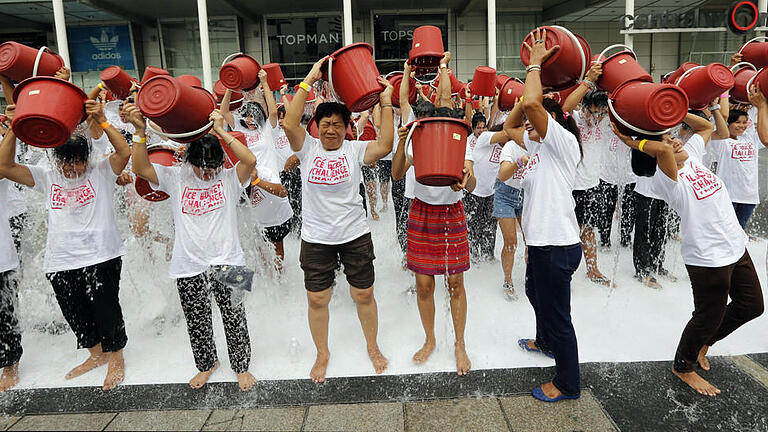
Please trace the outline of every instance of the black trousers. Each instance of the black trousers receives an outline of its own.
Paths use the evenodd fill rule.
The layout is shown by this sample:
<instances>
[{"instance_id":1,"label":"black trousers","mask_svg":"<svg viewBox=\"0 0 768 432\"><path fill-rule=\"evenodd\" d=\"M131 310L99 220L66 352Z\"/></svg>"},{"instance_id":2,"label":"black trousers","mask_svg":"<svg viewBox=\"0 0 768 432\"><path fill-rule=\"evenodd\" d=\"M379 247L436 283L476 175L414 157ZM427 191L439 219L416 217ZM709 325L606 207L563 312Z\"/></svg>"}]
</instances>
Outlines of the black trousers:
<instances>
[{"instance_id":1,"label":"black trousers","mask_svg":"<svg viewBox=\"0 0 768 432\"><path fill-rule=\"evenodd\" d=\"M245 308L243 303L233 304L232 295L232 289L220 283L212 278L209 271L193 277L176 279L182 308L185 316L191 346L197 369L202 372L210 370L218 360L213 331L211 299L212 293L220 310L224 327L229 357L232 368L236 373L242 373L248 371L251 354L250 338L248 332Z\"/></svg>"},{"instance_id":2,"label":"black trousers","mask_svg":"<svg viewBox=\"0 0 768 432\"><path fill-rule=\"evenodd\" d=\"M21 343L21 330L19 324L18 317L16 312L18 308L18 288L16 276L14 271L8 271L0 274L0 368L16 364L21 358L23 351Z\"/></svg>"},{"instance_id":3,"label":"black trousers","mask_svg":"<svg viewBox=\"0 0 768 432\"><path fill-rule=\"evenodd\" d=\"M405 176L399 180L392 180L392 197L396 221L396 232L398 241L402 252L406 254L407 244L407 223L411 200L404 196L405 190Z\"/></svg>"},{"instance_id":4,"label":"black trousers","mask_svg":"<svg viewBox=\"0 0 768 432\"><path fill-rule=\"evenodd\" d=\"M601 246L611 246L611 236L613 216L616 210L619 196L619 187L601 180L599 186L602 205L600 209L598 225L598 229ZM631 237L635 221L635 206L634 191L635 183L624 185L621 195L620 236L620 241L622 246L628 246L631 241Z\"/></svg>"},{"instance_id":5,"label":"black trousers","mask_svg":"<svg viewBox=\"0 0 768 432\"><path fill-rule=\"evenodd\" d=\"M467 221L469 246L470 250L470 258L482 260L492 260L494 257L494 251L496 236L496 228L497 220L492 216L493 212L493 204L494 196L480 197L467 193L463 199Z\"/></svg>"},{"instance_id":6,"label":"black trousers","mask_svg":"<svg viewBox=\"0 0 768 432\"><path fill-rule=\"evenodd\" d=\"M724 267L711 268L686 265L693 291L694 309L692 317L684 329L675 357L674 369L679 372L693 372L700 349L705 345L710 346L727 336L747 322L760 316L764 311L764 301L759 279L749 254L745 251L741 259L735 263ZM730 295L731 302L727 303Z\"/></svg>"},{"instance_id":7,"label":"black trousers","mask_svg":"<svg viewBox=\"0 0 768 432\"><path fill-rule=\"evenodd\" d=\"M637 276L644 277L657 272L662 268L665 255L665 246L667 241L668 211L668 206L665 201L647 197L635 192L636 215L635 220L635 228L633 250L633 260Z\"/></svg>"},{"instance_id":8,"label":"black trousers","mask_svg":"<svg viewBox=\"0 0 768 432\"><path fill-rule=\"evenodd\" d=\"M302 208L301 187L302 189L300 168L298 167L291 171L282 171L280 174L281 183L286 189L289 201L294 214L291 220L291 231L298 232L301 228L301 216Z\"/></svg>"},{"instance_id":9,"label":"black trousers","mask_svg":"<svg viewBox=\"0 0 768 432\"><path fill-rule=\"evenodd\" d=\"M91 348L100 343L104 352L114 352L123 349L128 342L121 307L119 301L119 290L122 262L122 258L118 257L99 264L77 269L45 274L51 284L64 317L77 338L78 348Z\"/></svg>"}]
</instances>

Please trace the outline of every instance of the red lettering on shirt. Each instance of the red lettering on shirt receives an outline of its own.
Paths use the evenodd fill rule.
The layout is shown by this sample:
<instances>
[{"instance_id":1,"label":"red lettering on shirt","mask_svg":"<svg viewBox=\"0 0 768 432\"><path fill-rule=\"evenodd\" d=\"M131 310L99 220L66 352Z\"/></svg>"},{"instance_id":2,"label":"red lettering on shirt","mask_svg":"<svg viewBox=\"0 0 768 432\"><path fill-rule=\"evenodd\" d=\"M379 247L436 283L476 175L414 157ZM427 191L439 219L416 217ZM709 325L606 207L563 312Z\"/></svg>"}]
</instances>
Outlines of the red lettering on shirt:
<instances>
[{"instance_id":1,"label":"red lettering on shirt","mask_svg":"<svg viewBox=\"0 0 768 432\"><path fill-rule=\"evenodd\" d=\"M756 152L751 142L738 141L731 144L731 158L738 160L742 162L746 162L753 161L756 156Z\"/></svg>"},{"instance_id":2,"label":"red lettering on shirt","mask_svg":"<svg viewBox=\"0 0 768 432\"><path fill-rule=\"evenodd\" d=\"M346 182L350 180L351 174L346 154L339 157L328 159L318 156L312 162L310 171L308 177L308 182L314 184L334 185Z\"/></svg>"},{"instance_id":3,"label":"red lettering on shirt","mask_svg":"<svg viewBox=\"0 0 768 432\"><path fill-rule=\"evenodd\" d=\"M477 137L473 134L472 134L468 137L467 142L467 144L470 149L470 153L473 151L476 145L477 141Z\"/></svg>"},{"instance_id":4,"label":"red lettering on shirt","mask_svg":"<svg viewBox=\"0 0 768 432\"><path fill-rule=\"evenodd\" d=\"M522 170L518 170L512 178L516 178L525 179L526 175L534 171L537 166L539 162L539 157L537 152L530 159L528 163ZM517 176L519 172L519 177Z\"/></svg>"},{"instance_id":5,"label":"red lettering on shirt","mask_svg":"<svg viewBox=\"0 0 768 432\"><path fill-rule=\"evenodd\" d=\"M262 202L265 198L264 194L260 188L255 187L252 189L251 196L251 202L253 205L257 205Z\"/></svg>"},{"instance_id":6,"label":"red lettering on shirt","mask_svg":"<svg viewBox=\"0 0 768 432\"><path fill-rule=\"evenodd\" d=\"M614 152L617 150L620 140L616 137L612 137L610 141L610 148L609 146L610 151Z\"/></svg>"},{"instance_id":7,"label":"red lettering on shirt","mask_svg":"<svg viewBox=\"0 0 768 432\"><path fill-rule=\"evenodd\" d=\"M500 163L501 159L502 147L497 144L492 147L490 154L489 161L492 163L496 164Z\"/></svg>"},{"instance_id":8,"label":"red lettering on shirt","mask_svg":"<svg viewBox=\"0 0 768 432\"><path fill-rule=\"evenodd\" d=\"M57 184L52 184L50 198L50 209L62 209L66 207L77 208L91 204L96 198L95 190L89 179L86 184L73 188L64 188Z\"/></svg>"},{"instance_id":9,"label":"red lettering on shirt","mask_svg":"<svg viewBox=\"0 0 768 432\"><path fill-rule=\"evenodd\" d=\"M184 191L181 197L181 209L182 213L194 216L200 216L222 208L225 204L226 198L222 181L220 180L207 189L196 189L185 187Z\"/></svg>"},{"instance_id":10,"label":"red lettering on shirt","mask_svg":"<svg viewBox=\"0 0 768 432\"><path fill-rule=\"evenodd\" d=\"M286 148L289 144L289 141L286 135L280 135L275 141L275 148L279 150Z\"/></svg>"},{"instance_id":11,"label":"red lettering on shirt","mask_svg":"<svg viewBox=\"0 0 768 432\"><path fill-rule=\"evenodd\" d=\"M693 174L685 172L680 173L681 178L691 185L697 200L702 200L711 196L722 189L722 181L710 171L702 168L698 166L692 165Z\"/></svg>"}]
</instances>

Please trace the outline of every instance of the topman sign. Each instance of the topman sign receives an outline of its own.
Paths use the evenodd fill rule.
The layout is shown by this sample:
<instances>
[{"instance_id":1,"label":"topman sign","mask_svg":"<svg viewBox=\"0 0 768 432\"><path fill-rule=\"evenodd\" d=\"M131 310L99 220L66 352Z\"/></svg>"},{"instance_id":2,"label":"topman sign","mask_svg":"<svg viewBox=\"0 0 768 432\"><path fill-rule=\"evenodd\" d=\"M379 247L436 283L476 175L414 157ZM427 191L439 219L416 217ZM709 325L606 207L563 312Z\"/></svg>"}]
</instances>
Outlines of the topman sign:
<instances>
[{"instance_id":1,"label":"topman sign","mask_svg":"<svg viewBox=\"0 0 768 432\"><path fill-rule=\"evenodd\" d=\"M735 1L727 10L705 10L695 9L682 13L672 13L668 12L632 15L623 15L620 19L622 33L640 33L663 30L668 31L690 32L695 31L722 31L728 29L735 34L743 34L751 30L764 27L768 21L768 14L758 12L757 6L750 0Z\"/></svg>"}]
</instances>

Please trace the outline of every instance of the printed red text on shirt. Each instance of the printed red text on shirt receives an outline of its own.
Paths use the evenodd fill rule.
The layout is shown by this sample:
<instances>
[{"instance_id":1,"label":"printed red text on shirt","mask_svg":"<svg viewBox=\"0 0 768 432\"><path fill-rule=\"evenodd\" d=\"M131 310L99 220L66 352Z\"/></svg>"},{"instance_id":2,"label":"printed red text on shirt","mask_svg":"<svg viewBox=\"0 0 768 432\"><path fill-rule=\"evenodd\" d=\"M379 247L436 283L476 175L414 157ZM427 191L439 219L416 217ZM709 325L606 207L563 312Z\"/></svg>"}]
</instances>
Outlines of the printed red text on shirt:
<instances>
[{"instance_id":1,"label":"printed red text on shirt","mask_svg":"<svg viewBox=\"0 0 768 432\"><path fill-rule=\"evenodd\" d=\"M223 183L220 179L215 184L208 188L202 189L198 189L186 187L181 198L181 209L182 213L194 216L199 216L222 208L226 200Z\"/></svg>"},{"instance_id":2,"label":"printed red text on shirt","mask_svg":"<svg viewBox=\"0 0 768 432\"><path fill-rule=\"evenodd\" d=\"M351 178L351 174L348 161L346 155L329 159L318 156L312 162L311 168L308 177L308 182L313 184L334 185L342 183L347 181Z\"/></svg>"},{"instance_id":3,"label":"printed red text on shirt","mask_svg":"<svg viewBox=\"0 0 768 432\"><path fill-rule=\"evenodd\" d=\"M96 196L95 190L89 179L86 184L72 188L65 188L57 184L52 184L50 198L50 209L62 209L66 207L75 208L82 207L90 204L95 200Z\"/></svg>"}]
</instances>

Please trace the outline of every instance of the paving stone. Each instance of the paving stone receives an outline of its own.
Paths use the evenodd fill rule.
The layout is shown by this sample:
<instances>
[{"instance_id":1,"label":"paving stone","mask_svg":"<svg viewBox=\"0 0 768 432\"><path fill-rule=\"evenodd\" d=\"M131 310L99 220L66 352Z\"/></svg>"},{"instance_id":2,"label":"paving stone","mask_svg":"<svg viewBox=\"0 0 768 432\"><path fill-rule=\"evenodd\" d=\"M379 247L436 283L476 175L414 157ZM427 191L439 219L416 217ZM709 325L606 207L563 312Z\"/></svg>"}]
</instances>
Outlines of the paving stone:
<instances>
[{"instance_id":1,"label":"paving stone","mask_svg":"<svg viewBox=\"0 0 768 432\"><path fill-rule=\"evenodd\" d=\"M416 432L443 432L449 430L453 432L472 431L508 431L509 429L505 420L497 399L491 398L466 398L460 399L416 402L406 403L406 430Z\"/></svg>"},{"instance_id":2,"label":"paving stone","mask_svg":"<svg viewBox=\"0 0 768 432\"><path fill-rule=\"evenodd\" d=\"M374 432L378 431L387 432L404 431L404 425L402 403L370 403L366 404L347 404L310 406L304 427L304 431L337 431Z\"/></svg>"},{"instance_id":3,"label":"paving stone","mask_svg":"<svg viewBox=\"0 0 768 432\"><path fill-rule=\"evenodd\" d=\"M755 380L763 384L768 389L768 370L761 364L756 362L748 356L742 356L735 356L730 358L736 366Z\"/></svg>"},{"instance_id":4,"label":"paving stone","mask_svg":"<svg viewBox=\"0 0 768 432\"><path fill-rule=\"evenodd\" d=\"M36 430L37 431L56 431L60 430L75 431L99 431L104 429L111 420L115 417L115 413L94 413L90 414L72 414L50 415L28 416L24 417L12 426L9 430L14 431Z\"/></svg>"},{"instance_id":5,"label":"paving stone","mask_svg":"<svg viewBox=\"0 0 768 432\"><path fill-rule=\"evenodd\" d=\"M764 368L768 369L768 353L757 353L755 354L749 354L749 357L754 361L758 363L764 367Z\"/></svg>"},{"instance_id":6,"label":"paving stone","mask_svg":"<svg viewBox=\"0 0 768 432\"><path fill-rule=\"evenodd\" d=\"M0 430L6 431L4 430L6 430L19 420L22 417L0 415Z\"/></svg>"},{"instance_id":7,"label":"paving stone","mask_svg":"<svg viewBox=\"0 0 768 432\"><path fill-rule=\"evenodd\" d=\"M569 431L615 432L616 428L589 391L583 391L580 399L563 401L555 403L547 403L539 401L529 395L501 398L501 403L508 420L513 431L540 432Z\"/></svg>"},{"instance_id":8,"label":"paving stone","mask_svg":"<svg viewBox=\"0 0 768 432\"><path fill-rule=\"evenodd\" d=\"M176 411L156 411L124 412L117 415L106 430L110 431L137 430L161 430L178 431L201 430L212 411L210 410L178 410Z\"/></svg>"},{"instance_id":9,"label":"paving stone","mask_svg":"<svg viewBox=\"0 0 768 432\"><path fill-rule=\"evenodd\" d=\"M302 407L287 407L285 408L273 408L238 410L215 410L211 415L203 429L205 431L220 431L227 430L238 431L242 430L247 431L297 431L301 430L302 425L306 408Z\"/></svg>"}]
</instances>

